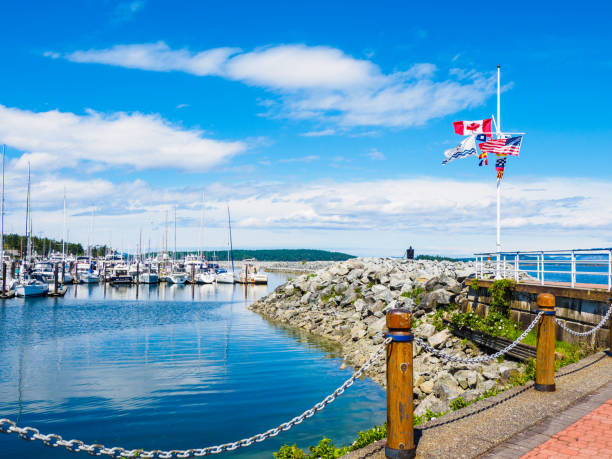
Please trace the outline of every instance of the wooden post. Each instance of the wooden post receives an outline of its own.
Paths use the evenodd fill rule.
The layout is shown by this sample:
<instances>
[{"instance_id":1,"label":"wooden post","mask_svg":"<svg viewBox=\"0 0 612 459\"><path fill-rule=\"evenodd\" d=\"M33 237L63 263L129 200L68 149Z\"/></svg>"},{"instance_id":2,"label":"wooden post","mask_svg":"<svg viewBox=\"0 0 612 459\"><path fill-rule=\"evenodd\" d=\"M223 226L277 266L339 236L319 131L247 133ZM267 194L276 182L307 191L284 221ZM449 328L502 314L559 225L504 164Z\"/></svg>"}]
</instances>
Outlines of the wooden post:
<instances>
[{"instance_id":1,"label":"wooden post","mask_svg":"<svg viewBox=\"0 0 612 459\"><path fill-rule=\"evenodd\" d=\"M54 263L54 294L56 294L57 295L59 291L58 288L58 268L57 263Z\"/></svg>"},{"instance_id":2,"label":"wooden post","mask_svg":"<svg viewBox=\"0 0 612 459\"><path fill-rule=\"evenodd\" d=\"M400 459L414 458L416 453L414 442L413 409L413 336L411 331L412 321L411 313L406 309L393 309L386 314L386 323L389 331L387 335L394 340L387 346L387 369L387 441L385 447L385 454L387 458Z\"/></svg>"},{"instance_id":3,"label":"wooden post","mask_svg":"<svg viewBox=\"0 0 612 459\"><path fill-rule=\"evenodd\" d=\"M195 266L193 263L191 266L191 283L194 284L195 284Z\"/></svg>"},{"instance_id":4,"label":"wooden post","mask_svg":"<svg viewBox=\"0 0 612 459\"><path fill-rule=\"evenodd\" d=\"M139 281L140 270L139 272L139 262L137 262L136 280L136 284L137 284L141 283Z\"/></svg>"},{"instance_id":5,"label":"wooden post","mask_svg":"<svg viewBox=\"0 0 612 459\"><path fill-rule=\"evenodd\" d=\"M2 294L4 295L6 292L6 283L7 267L5 262L3 260L2 262Z\"/></svg>"},{"instance_id":6,"label":"wooden post","mask_svg":"<svg viewBox=\"0 0 612 459\"><path fill-rule=\"evenodd\" d=\"M538 295L537 299L538 311L542 311L545 314L539 320L537 334L536 367L536 378L535 389L539 391L544 391L551 392L555 391L554 373L555 369L555 318L555 297L551 294L544 293Z\"/></svg>"},{"instance_id":7,"label":"wooden post","mask_svg":"<svg viewBox=\"0 0 612 459\"><path fill-rule=\"evenodd\" d=\"M612 316L608 319L609 321L609 347L607 352L606 350L606 354L610 357L612 357ZM610 298L609 301L612 301L612 298Z\"/></svg>"},{"instance_id":8,"label":"wooden post","mask_svg":"<svg viewBox=\"0 0 612 459\"><path fill-rule=\"evenodd\" d=\"M62 286L64 286L65 282L65 262L63 259L62 264Z\"/></svg>"}]
</instances>

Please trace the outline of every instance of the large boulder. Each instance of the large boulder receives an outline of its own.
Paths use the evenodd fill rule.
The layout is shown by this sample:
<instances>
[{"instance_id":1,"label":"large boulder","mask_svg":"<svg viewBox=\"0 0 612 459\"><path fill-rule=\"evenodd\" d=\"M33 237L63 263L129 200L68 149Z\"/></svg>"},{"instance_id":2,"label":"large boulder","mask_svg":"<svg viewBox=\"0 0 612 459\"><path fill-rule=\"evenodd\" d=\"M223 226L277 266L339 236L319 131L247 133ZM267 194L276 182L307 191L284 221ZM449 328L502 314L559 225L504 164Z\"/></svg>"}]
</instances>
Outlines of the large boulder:
<instances>
[{"instance_id":1,"label":"large boulder","mask_svg":"<svg viewBox=\"0 0 612 459\"><path fill-rule=\"evenodd\" d=\"M463 390L456 381L451 374L446 371L442 371L436 376L434 385L433 392L440 400L449 402L454 400L459 397Z\"/></svg>"},{"instance_id":2,"label":"large boulder","mask_svg":"<svg viewBox=\"0 0 612 459\"><path fill-rule=\"evenodd\" d=\"M426 310L431 310L440 305L449 305L454 299L456 295L455 293L442 289L440 289L426 294L422 299L419 306Z\"/></svg>"},{"instance_id":3,"label":"large boulder","mask_svg":"<svg viewBox=\"0 0 612 459\"><path fill-rule=\"evenodd\" d=\"M451 332L447 329L445 329L429 337L428 340L429 343L432 347L439 348L443 346L451 336Z\"/></svg>"},{"instance_id":4,"label":"large boulder","mask_svg":"<svg viewBox=\"0 0 612 459\"><path fill-rule=\"evenodd\" d=\"M422 400L414 411L414 414L418 416L424 416L428 411L436 413L441 413L449 411L449 405L448 403L437 398L434 394L430 394Z\"/></svg>"}]
</instances>

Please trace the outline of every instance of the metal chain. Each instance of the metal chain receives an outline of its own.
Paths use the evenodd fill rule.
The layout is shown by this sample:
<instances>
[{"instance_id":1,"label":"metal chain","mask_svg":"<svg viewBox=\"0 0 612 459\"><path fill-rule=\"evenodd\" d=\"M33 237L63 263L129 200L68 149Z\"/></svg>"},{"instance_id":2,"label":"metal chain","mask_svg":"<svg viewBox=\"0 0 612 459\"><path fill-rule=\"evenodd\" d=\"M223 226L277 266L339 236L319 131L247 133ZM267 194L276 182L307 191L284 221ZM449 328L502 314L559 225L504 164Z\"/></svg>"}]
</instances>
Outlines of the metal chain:
<instances>
[{"instance_id":1,"label":"metal chain","mask_svg":"<svg viewBox=\"0 0 612 459\"><path fill-rule=\"evenodd\" d=\"M64 440L61 436L54 434L41 434L37 429L30 427L19 427L12 421L8 419L0 419L0 432L8 434L17 433L22 439L30 441L39 440L48 446L55 447L61 446L72 452L84 451L96 456L103 455L118 458L122 457L131 458L155 458L164 459L201 457L231 451L258 443L275 436L282 432L290 429L294 426L313 416L335 400L339 396L343 394L345 390L354 384L355 380L361 377L381 355L392 339L390 337L385 339L379 349L348 379L338 388L320 402L293 419L267 431L244 439L229 443L197 449L162 451L157 450L147 451L134 449L129 450L119 447L108 448L102 445L96 444L88 445L79 440Z\"/></svg>"},{"instance_id":2,"label":"metal chain","mask_svg":"<svg viewBox=\"0 0 612 459\"><path fill-rule=\"evenodd\" d=\"M562 322L556 319L557 326L558 324L562 329L566 331L572 335L581 337L588 336L594 333L601 328L611 315L612 313L612 303L606 314L598 324L592 329L586 332L578 332L570 329L565 326Z\"/></svg>"},{"instance_id":3,"label":"metal chain","mask_svg":"<svg viewBox=\"0 0 612 459\"><path fill-rule=\"evenodd\" d=\"M462 358L448 354L436 349L423 340L415 337L415 342L424 349L442 359L447 361L468 364L473 364L486 362L492 360L494 360L508 352L518 345L535 326L540 318L543 314L543 312L539 312L532 322L522 334L512 343L503 349L493 354L472 358Z\"/></svg>"}]
</instances>

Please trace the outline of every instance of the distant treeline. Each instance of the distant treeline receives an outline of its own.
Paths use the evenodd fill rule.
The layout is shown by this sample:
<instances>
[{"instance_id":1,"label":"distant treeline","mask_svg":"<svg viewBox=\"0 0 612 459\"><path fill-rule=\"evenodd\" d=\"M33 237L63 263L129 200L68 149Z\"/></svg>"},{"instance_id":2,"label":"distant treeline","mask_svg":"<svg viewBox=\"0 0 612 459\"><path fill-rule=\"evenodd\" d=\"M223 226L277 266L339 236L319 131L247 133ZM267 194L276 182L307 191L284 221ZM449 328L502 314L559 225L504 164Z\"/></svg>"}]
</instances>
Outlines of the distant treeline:
<instances>
[{"instance_id":1,"label":"distant treeline","mask_svg":"<svg viewBox=\"0 0 612 459\"><path fill-rule=\"evenodd\" d=\"M52 239L32 236L32 251L37 253L46 255L52 252L56 252L61 253L62 249L62 242ZM27 245L27 239L25 236L16 234L8 234L4 236L4 250L15 250L22 254L25 252ZM75 243L65 242L65 248L66 254L81 255L86 254L86 251L80 243ZM93 257L106 255L107 246L95 246L91 248Z\"/></svg>"},{"instance_id":2,"label":"distant treeline","mask_svg":"<svg viewBox=\"0 0 612 459\"><path fill-rule=\"evenodd\" d=\"M241 260L253 258L259 261L343 261L356 257L345 253L310 249L285 249L253 250L233 249L234 260ZM226 261L228 256L228 252L224 250L214 252L214 256L220 261ZM186 252L177 252L178 257L181 258L188 254L193 254L198 252L191 251ZM205 251L204 254L209 261L213 256L213 251Z\"/></svg>"},{"instance_id":3,"label":"distant treeline","mask_svg":"<svg viewBox=\"0 0 612 459\"><path fill-rule=\"evenodd\" d=\"M465 259L461 259L448 257L436 255L419 255L414 258L417 260L421 260L440 261L462 261Z\"/></svg>"}]
</instances>

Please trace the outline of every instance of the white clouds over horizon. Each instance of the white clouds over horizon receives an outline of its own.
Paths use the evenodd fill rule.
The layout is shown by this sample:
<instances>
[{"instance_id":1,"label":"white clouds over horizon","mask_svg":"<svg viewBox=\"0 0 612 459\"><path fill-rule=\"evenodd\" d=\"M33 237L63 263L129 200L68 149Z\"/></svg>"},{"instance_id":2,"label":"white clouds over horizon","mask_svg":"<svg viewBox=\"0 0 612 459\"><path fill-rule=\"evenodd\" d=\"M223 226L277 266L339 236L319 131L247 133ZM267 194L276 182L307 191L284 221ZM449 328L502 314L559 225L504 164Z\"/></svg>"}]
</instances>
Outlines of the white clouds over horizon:
<instances>
[{"instance_id":1,"label":"white clouds over horizon","mask_svg":"<svg viewBox=\"0 0 612 459\"><path fill-rule=\"evenodd\" d=\"M231 207L236 247L304 247L345 248L353 244L355 253L375 247L402 248L407 242L420 247L435 247L439 252L466 253L493 248L495 231L495 184L472 181L445 180L423 177L419 178L337 182L283 183L235 183L230 190L224 183L213 183L206 187L206 226L209 232L208 246L222 246L226 240L226 202ZM166 188L153 186L141 180L114 184L106 179L86 180L67 178L48 172L34 174L32 191L34 227L44 228L47 235L60 234L63 188L67 189L72 240L86 240L91 209L95 205L97 241L103 244L111 232L119 229L124 239L136 241L139 227L147 233L155 226L157 241L165 212L178 205L178 242L181 247L194 245L201 213L202 187ZM612 205L606 197L612 192L612 183L585 179L550 178L538 181L538 190L533 190L533 181L527 180L504 183L502 210L502 235L505 249L555 249L588 240L599 247L612 245L608 229L612 223ZM7 227L21 229L25 191L24 173L13 169L8 173Z\"/></svg>"},{"instance_id":2,"label":"white clouds over horizon","mask_svg":"<svg viewBox=\"0 0 612 459\"><path fill-rule=\"evenodd\" d=\"M195 129L186 129L169 122L158 115L120 112L105 114L90 110L84 115L58 111L36 112L0 106L0 136L6 144L26 152L16 160L16 166L24 168L29 161L34 168L55 169L81 161L87 161L106 166L128 166L140 170L166 167L183 170L206 170L225 161L235 155L247 150L246 144L239 141L222 141L205 138L202 131Z\"/></svg>"},{"instance_id":3,"label":"white clouds over horizon","mask_svg":"<svg viewBox=\"0 0 612 459\"><path fill-rule=\"evenodd\" d=\"M269 46L246 52L236 48L224 47L195 52L184 49L172 49L164 42L139 44L118 45L105 49L78 50L64 55L70 61L82 63L97 63L153 71L179 71L199 76L217 76L264 88L278 95L282 103L277 107L271 106L267 115L324 121L349 129L366 126L394 127L398 128L423 125L430 120L480 105L494 92L494 77L471 70L451 69L446 78L435 80L438 68L430 63L418 63L406 70L386 74L374 63L369 60L355 58L338 49L326 46L286 45ZM54 58L60 57L56 52L46 52L47 56Z\"/></svg>"}]
</instances>

